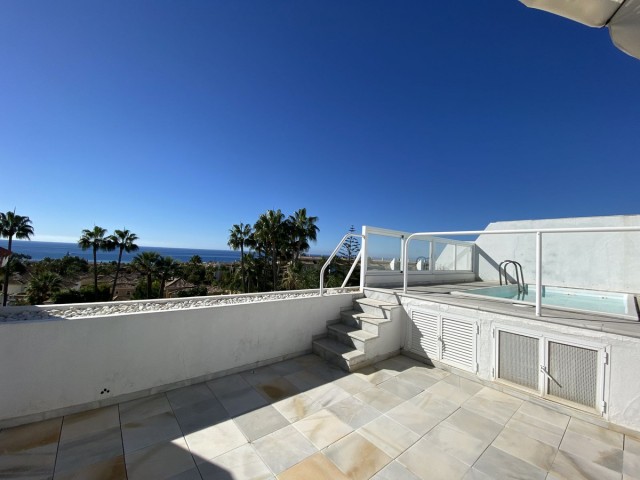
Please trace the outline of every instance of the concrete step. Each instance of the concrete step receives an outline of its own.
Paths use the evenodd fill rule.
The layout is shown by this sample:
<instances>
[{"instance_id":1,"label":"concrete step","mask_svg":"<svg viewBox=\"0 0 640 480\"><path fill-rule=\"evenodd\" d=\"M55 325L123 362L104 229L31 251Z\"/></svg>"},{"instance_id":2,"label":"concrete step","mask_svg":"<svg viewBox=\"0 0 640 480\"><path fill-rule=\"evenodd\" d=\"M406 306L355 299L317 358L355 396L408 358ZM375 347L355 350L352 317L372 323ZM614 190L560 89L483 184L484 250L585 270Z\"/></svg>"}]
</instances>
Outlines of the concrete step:
<instances>
[{"instance_id":1,"label":"concrete step","mask_svg":"<svg viewBox=\"0 0 640 480\"><path fill-rule=\"evenodd\" d=\"M389 310L393 307L397 307L398 306L397 302L396 304L374 299L365 297L354 300L354 309L359 310L365 313L378 316L380 317L389 318L390 314Z\"/></svg>"},{"instance_id":2,"label":"concrete step","mask_svg":"<svg viewBox=\"0 0 640 480\"><path fill-rule=\"evenodd\" d=\"M390 322L390 319L354 310L350 310L341 312L341 322L346 325L360 329L377 335L379 331L379 325Z\"/></svg>"},{"instance_id":3,"label":"concrete step","mask_svg":"<svg viewBox=\"0 0 640 480\"><path fill-rule=\"evenodd\" d=\"M332 338L322 338L312 342L312 348L313 352L329 362L347 371L352 371L367 360L366 359L364 352L345 345Z\"/></svg>"},{"instance_id":4,"label":"concrete step","mask_svg":"<svg viewBox=\"0 0 640 480\"><path fill-rule=\"evenodd\" d=\"M366 342L377 339L378 335L358 328L340 323L328 326L328 330L329 336L348 346L351 346L364 352L366 351Z\"/></svg>"}]
</instances>

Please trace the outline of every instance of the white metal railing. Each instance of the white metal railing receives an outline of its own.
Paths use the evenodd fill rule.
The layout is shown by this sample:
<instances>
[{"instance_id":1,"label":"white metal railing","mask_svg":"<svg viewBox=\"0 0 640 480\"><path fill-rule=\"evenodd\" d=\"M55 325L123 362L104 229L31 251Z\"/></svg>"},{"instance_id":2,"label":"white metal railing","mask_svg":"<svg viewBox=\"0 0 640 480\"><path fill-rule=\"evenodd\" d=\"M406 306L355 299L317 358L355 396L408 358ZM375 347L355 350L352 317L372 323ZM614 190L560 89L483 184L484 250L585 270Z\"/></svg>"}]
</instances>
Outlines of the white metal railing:
<instances>
[{"instance_id":1,"label":"white metal railing","mask_svg":"<svg viewBox=\"0 0 640 480\"><path fill-rule=\"evenodd\" d=\"M535 312L536 316L541 316L542 292L542 234L565 233L597 233L620 232L640 232L640 227L579 227L577 228L557 228L494 230L466 231L432 232L424 232L414 233L408 236L404 243L403 260L402 264L403 272L403 292L407 294L408 275L408 271L407 267L408 263L408 245L411 240L417 237L448 236L491 235L526 234L536 234L536 293Z\"/></svg>"},{"instance_id":2,"label":"white metal railing","mask_svg":"<svg viewBox=\"0 0 640 480\"><path fill-rule=\"evenodd\" d=\"M360 250L353 263L343 283L341 288L345 287L358 262L362 257L362 252L365 248L366 240L364 235L356 234L350 232L343 236L343 237L325 263L322 268L320 273L319 288L320 297L324 295L324 275L327 268L344 243L349 237L357 237L362 239L362 244Z\"/></svg>"}]
</instances>

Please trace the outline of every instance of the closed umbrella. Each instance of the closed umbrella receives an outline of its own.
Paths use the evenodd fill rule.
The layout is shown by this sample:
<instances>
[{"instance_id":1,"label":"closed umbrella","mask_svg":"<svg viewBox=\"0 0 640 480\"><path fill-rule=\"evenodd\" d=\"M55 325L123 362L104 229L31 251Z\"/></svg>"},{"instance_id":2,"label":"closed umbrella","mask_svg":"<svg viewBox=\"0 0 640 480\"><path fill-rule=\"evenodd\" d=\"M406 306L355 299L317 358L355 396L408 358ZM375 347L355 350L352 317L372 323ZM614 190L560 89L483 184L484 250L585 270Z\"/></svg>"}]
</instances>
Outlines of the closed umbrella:
<instances>
[{"instance_id":1,"label":"closed umbrella","mask_svg":"<svg viewBox=\"0 0 640 480\"><path fill-rule=\"evenodd\" d=\"M640 59L640 0L519 0L529 7L551 12L593 27L608 27L613 42L619 49L632 56Z\"/></svg>"}]
</instances>

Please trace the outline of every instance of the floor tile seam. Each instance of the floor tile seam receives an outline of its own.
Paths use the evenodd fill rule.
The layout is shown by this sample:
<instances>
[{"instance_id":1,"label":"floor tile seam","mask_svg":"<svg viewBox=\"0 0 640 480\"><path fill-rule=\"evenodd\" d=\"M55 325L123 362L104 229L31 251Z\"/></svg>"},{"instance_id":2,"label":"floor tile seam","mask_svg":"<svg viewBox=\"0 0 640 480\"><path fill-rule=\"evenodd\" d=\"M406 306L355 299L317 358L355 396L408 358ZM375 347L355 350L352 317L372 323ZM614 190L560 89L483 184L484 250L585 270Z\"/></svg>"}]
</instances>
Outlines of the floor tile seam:
<instances>
[{"instance_id":1,"label":"floor tile seam","mask_svg":"<svg viewBox=\"0 0 640 480\"><path fill-rule=\"evenodd\" d=\"M225 376L216 379L204 382L203 383L212 394L217 401L221 404L227 413L231 416L230 414L224 405L220 396L214 391L209 384L210 382L221 379L227 377ZM221 392L221 396L224 396L225 394L234 393L241 390L246 387L239 388L233 389L227 392ZM252 388L254 387L243 379L247 386ZM244 372L240 372L236 375L239 375Z\"/></svg>"},{"instance_id":2,"label":"floor tile seam","mask_svg":"<svg viewBox=\"0 0 640 480\"><path fill-rule=\"evenodd\" d=\"M128 474L127 467L125 459L124 440L124 438L122 430L122 421L121 416L120 403L117 404L118 412L118 421L120 429L120 435L122 450L122 460L124 464L125 477L128 480Z\"/></svg>"},{"instance_id":3,"label":"floor tile seam","mask_svg":"<svg viewBox=\"0 0 640 480\"><path fill-rule=\"evenodd\" d=\"M597 443L604 445L610 448L614 448L622 452L622 462L620 471L615 470L609 467L595 462L591 459L579 453L570 452L570 451L562 449L559 446L556 453L556 457L554 457L554 463L560 450L563 454L576 457L581 459L585 461L599 466L611 472L618 474L623 475L624 465L624 450L619 449L598 441ZM588 440L592 440L588 437L572 432L579 435Z\"/></svg>"},{"instance_id":4,"label":"floor tile seam","mask_svg":"<svg viewBox=\"0 0 640 480\"><path fill-rule=\"evenodd\" d=\"M505 423L500 431L488 444L482 452L476 459L470 467L470 468L474 468L477 463L491 446L498 449L507 454L512 455L498 447L493 445L495 441L505 428L507 423L512 419L515 414L519 409L514 411L509 418ZM478 413L475 414L482 416L487 419L492 421L494 420L489 419ZM554 460L555 462L555 455ZM496 423L498 422L493 422ZM518 457L513 457L516 458ZM535 467L538 468L540 467Z\"/></svg>"},{"instance_id":5,"label":"floor tile seam","mask_svg":"<svg viewBox=\"0 0 640 480\"><path fill-rule=\"evenodd\" d=\"M541 470L545 470L545 469L525 459L520 457L516 457L516 456L497 445L494 445L492 441L491 445L505 453L514 457L532 466ZM559 448L551 447L555 449L554 450L553 458L550 463L550 468L554 463L559 451ZM546 446L551 446L543 442L531 437L525 434L521 434L530 439L540 443ZM547 474L551 471L548 469L546 468Z\"/></svg>"},{"instance_id":6,"label":"floor tile seam","mask_svg":"<svg viewBox=\"0 0 640 480\"><path fill-rule=\"evenodd\" d=\"M60 450L60 446L62 435L62 431L66 417L67 416L63 416L61 421L60 428L57 445L56 446L56 451L54 463L53 468L51 473L52 479L55 475L55 472L58 461L58 455Z\"/></svg>"},{"instance_id":7,"label":"floor tile seam","mask_svg":"<svg viewBox=\"0 0 640 480\"><path fill-rule=\"evenodd\" d=\"M513 418L519 409L517 409L508 417L504 423L495 420L487 416L483 413L478 411L469 409L463 406L468 402L464 402L460 407L461 408L466 408L467 411L476 415L482 416L483 418L498 424L502 424L503 430L506 426ZM472 397L468 400L470 400L475 397Z\"/></svg>"},{"instance_id":8,"label":"floor tile seam","mask_svg":"<svg viewBox=\"0 0 640 480\"><path fill-rule=\"evenodd\" d=\"M570 424L570 419L574 417L569 416L570 418L563 430L560 441L559 440L558 446L555 450L555 454L551 463L551 466L549 470L548 469L548 474L552 473L553 467L559 454L560 450L560 446L561 446L568 428L569 422Z\"/></svg>"},{"instance_id":9,"label":"floor tile seam","mask_svg":"<svg viewBox=\"0 0 640 480\"><path fill-rule=\"evenodd\" d=\"M605 437L609 434L616 434L622 436L622 446L618 447L608 440L599 438L600 434L597 434L593 436L589 435L588 436L588 432L584 432L584 433L572 428L568 428L571 422L570 421L567 427L568 430L575 434L580 435L589 439L596 442L606 445L611 448L624 449L624 442L626 435L620 432L616 432L600 425L575 417L571 417L572 420L574 418L578 421L585 423L591 427L596 427L597 431L603 430L605 432L600 435Z\"/></svg>"},{"instance_id":10,"label":"floor tile seam","mask_svg":"<svg viewBox=\"0 0 640 480\"><path fill-rule=\"evenodd\" d=\"M348 473L342 470L339 465L336 464L329 456L325 454L325 451L327 451L331 445L328 445L328 446L318 450L318 453L322 454L324 458L337 468L341 473L348 477ZM356 430L352 430L354 431L347 435L349 435L357 432ZM370 441L364 437L361 438L363 438L367 441ZM339 439L341 440L345 438L346 436ZM373 476L379 472L377 472L372 475ZM358 435L363 436L359 434L358 432Z\"/></svg>"},{"instance_id":11,"label":"floor tile seam","mask_svg":"<svg viewBox=\"0 0 640 480\"><path fill-rule=\"evenodd\" d=\"M526 437L530 440L534 440L535 441L556 449L557 451L560 447L560 443L562 443L562 439L556 448L554 446L544 441L539 439L540 438L533 437L526 431L519 430L510 426L511 420L504 424L504 427L500 433L508 428L510 430L512 430L519 435L522 435ZM551 433L546 431L545 431L547 433Z\"/></svg>"},{"instance_id":12,"label":"floor tile seam","mask_svg":"<svg viewBox=\"0 0 640 480\"><path fill-rule=\"evenodd\" d=\"M610 449L619 450L624 452L623 448L619 448L601 440L600 439L585 435L581 433L571 430L572 434L582 438L590 444L596 447L601 447L605 449ZM564 434L563 437L564 440ZM580 456L582 455L577 455Z\"/></svg>"},{"instance_id":13,"label":"floor tile seam","mask_svg":"<svg viewBox=\"0 0 640 480\"><path fill-rule=\"evenodd\" d=\"M255 446L254 442L249 442L248 444L252 447L257 456L259 457L262 462L273 476L275 478L277 478L279 474L277 474L273 471L271 467L267 462L265 458L261 453L257 447ZM306 456L305 459L307 458Z\"/></svg>"},{"instance_id":14,"label":"floor tile seam","mask_svg":"<svg viewBox=\"0 0 640 480\"><path fill-rule=\"evenodd\" d=\"M519 421L528 425L539 429L552 434L555 432L549 430L543 426L538 425L543 424L546 426L556 427L557 429L561 429L563 432L561 436L564 436L565 431L567 430L567 426L563 427L557 425L544 420L540 420L533 416L519 411L518 409L514 414L514 416L519 413L519 414L532 420L534 422L529 423L523 420L516 418L513 420Z\"/></svg>"},{"instance_id":15,"label":"floor tile seam","mask_svg":"<svg viewBox=\"0 0 640 480\"><path fill-rule=\"evenodd\" d=\"M358 431L382 417L385 417L389 420L405 428L412 433L416 433L411 430L385 414L382 415L353 431L358 433L377 447L385 453L388 453L383 450L370 440L363 435ZM423 435L418 435L418 438L399 453L393 457L391 454L386 454L391 457L393 462L401 455L425 437L429 432L427 432ZM434 427L428 431L432 431Z\"/></svg>"},{"instance_id":16,"label":"floor tile seam","mask_svg":"<svg viewBox=\"0 0 640 480\"><path fill-rule=\"evenodd\" d=\"M189 453L194 464L201 478L202 478L202 474L200 471L198 464L195 460L194 455L189 444L186 439L186 437L181 425L175 412L176 408L175 409L165 392L164 394L169 404L171 413L172 413L182 437L189 450ZM138 449L132 452L129 452L130 454L140 450L143 448L147 448L162 442L164 442L167 440L162 440L155 443ZM125 471L127 465L125 461ZM123 453L124 451L124 442L123 444ZM178 473L182 473L187 470ZM173 440L169 440L170 442ZM205 384L206 387L206 381Z\"/></svg>"}]
</instances>

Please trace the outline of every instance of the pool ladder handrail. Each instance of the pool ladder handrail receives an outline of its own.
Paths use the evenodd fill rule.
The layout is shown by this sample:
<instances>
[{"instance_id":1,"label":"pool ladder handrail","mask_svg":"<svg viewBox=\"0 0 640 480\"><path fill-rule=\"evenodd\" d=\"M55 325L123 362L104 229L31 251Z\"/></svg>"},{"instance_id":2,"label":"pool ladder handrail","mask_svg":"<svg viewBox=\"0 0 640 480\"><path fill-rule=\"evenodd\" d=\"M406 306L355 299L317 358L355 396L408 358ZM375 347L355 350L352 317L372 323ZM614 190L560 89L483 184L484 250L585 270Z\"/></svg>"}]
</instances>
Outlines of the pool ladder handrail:
<instances>
[{"instance_id":1,"label":"pool ladder handrail","mask_svg":"<svg viewBox=\"0 0 640 480\"><path fill-rule=\"evenodd\" d=\"M524 276L522 266L519 262L512 260L506 260L501 262L499 266L499 277L500 285L502 285L502 276L504 273L504 279L505 285L508 285L507 270L506 270L508 265L513 265L515 270L515 275L518 291L518 293L525 293L525 287Z\"/></svg>"}]
</instances>

